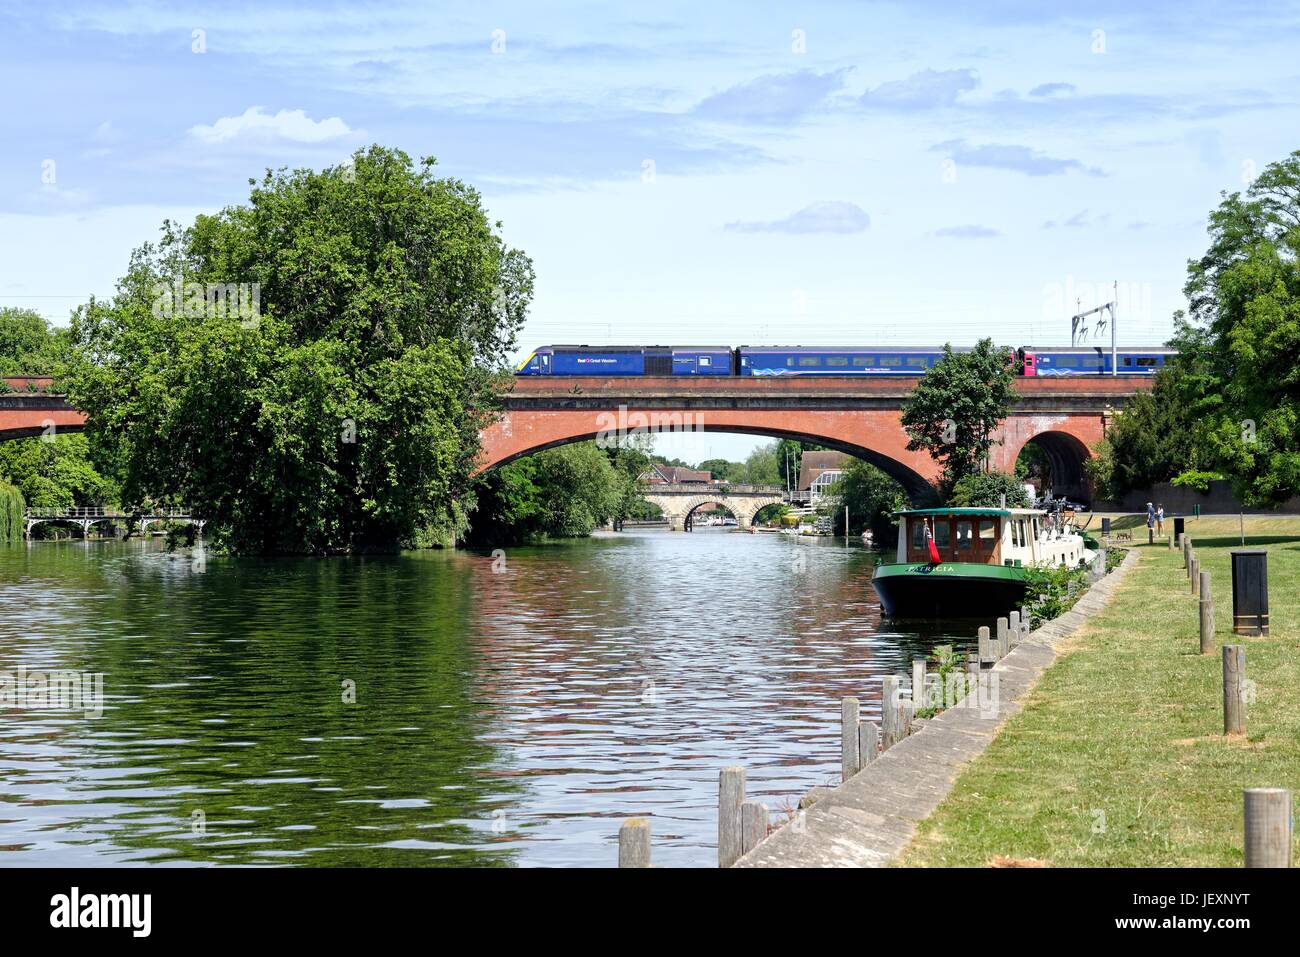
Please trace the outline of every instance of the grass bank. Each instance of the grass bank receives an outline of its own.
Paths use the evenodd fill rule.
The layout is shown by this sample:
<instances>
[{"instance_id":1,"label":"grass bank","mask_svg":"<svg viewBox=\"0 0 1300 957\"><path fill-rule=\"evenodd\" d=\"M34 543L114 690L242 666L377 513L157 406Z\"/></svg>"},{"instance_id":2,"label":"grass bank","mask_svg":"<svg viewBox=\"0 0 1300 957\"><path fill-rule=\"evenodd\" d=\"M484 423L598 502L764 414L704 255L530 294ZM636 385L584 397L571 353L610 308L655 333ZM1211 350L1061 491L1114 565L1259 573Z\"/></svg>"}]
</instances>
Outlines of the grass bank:
<instances>
[{"instance_id":1,"label":"grass bank","mask_svg":"<svg viewBox=\"0 0 1300 957\"><path fill-rule=\"evenodd\" d=\"M1199 655L1198 616L1178 551L1137 542L1140 559L1107 609L1071 640L991 746L962 773L950 795L927 821L897 863L906 866L1054 865L1059 866L1239 866L1242 862L1242 789L1255 786L1286 786L1300 796L1300 584L1300 518L1246 518L1246 546L1268 549L1272 634L1265 639L1232 636L1230 550L1240 547L1237 517L1187 521L1202 567L1212 573L1218 644L1245 643L1247 678L1257 683L1244 740L1222 737L1221 657Z\"/></svg>"}]
</instances>

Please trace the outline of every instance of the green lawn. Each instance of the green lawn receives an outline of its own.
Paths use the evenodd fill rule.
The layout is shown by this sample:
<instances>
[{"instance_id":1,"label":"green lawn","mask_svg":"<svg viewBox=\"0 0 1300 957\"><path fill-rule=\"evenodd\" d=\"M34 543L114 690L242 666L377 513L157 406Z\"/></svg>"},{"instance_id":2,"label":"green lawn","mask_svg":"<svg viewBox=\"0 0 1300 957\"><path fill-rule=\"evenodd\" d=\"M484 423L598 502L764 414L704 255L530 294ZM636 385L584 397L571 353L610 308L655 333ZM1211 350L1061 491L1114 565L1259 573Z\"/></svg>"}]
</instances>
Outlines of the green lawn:
<instances>
[{"instance_id":1,"label":"green lawn","mask_svg":"<svg viewBox=\"0 0 1300 957\"><path fill-rule=\"evenodd\" d=\"M1212 572L1218 644L1246 644L1246 677L1256 683L1256 699L1249 708L1246 740L1222 737L1221 657L1198 655L1198 615L1177 550L1139 545L1140 560L1106 611L1064 647L1062 657L1043 675L1022 712L1010 720L986 752L965 769L948 798L926 822L898 862L904 866L978 866L1037 862L1065 866L1239 866L1242 861L1242 788L1257 786L1285 786L1300 793L1300 518L1246 518L1247 546L1268 549L1272 634L1265 639L1232 636L1230 549L1240 547L1236 517L1187 522L1202 568Z\"/></svg>"}]
</instances>

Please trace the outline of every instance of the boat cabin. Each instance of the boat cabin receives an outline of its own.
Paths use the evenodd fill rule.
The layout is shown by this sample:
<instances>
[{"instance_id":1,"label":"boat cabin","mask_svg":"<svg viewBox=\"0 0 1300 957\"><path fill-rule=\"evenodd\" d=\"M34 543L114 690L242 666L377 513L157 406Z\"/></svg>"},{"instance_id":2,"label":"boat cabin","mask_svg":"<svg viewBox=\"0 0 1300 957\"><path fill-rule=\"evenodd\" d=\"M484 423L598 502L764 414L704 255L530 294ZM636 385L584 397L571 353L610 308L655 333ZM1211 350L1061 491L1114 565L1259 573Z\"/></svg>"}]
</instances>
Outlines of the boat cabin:
<instances>
[{"instance_id":1,"label":"boat cabin","mask_svg":"<svg viewBox=\"0 0 1300 957\"><path fill-rule=\"evenodd\" d=\"M1036 508L958 508L907 510L895 513L900 522L897 561L901 563L931 562L931 556L926 539L927 527L943 562L1007 565L1075 565L1092 557L1086 553L1084 540L1073 527L1060 525L1047 513Z\"/></svg>"}]
</instances>

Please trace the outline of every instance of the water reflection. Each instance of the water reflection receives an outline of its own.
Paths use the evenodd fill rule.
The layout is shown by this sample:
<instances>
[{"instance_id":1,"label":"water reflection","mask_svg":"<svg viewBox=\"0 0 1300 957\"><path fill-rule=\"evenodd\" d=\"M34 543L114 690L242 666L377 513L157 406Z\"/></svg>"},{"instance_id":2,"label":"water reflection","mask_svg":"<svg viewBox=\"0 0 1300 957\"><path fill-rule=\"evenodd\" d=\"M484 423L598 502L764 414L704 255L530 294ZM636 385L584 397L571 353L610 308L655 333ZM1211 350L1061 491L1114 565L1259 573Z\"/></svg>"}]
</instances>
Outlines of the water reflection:
<instances>
[{"instance_id":1,"label":"water reflection","mask_svg":"<svg viewBox=\"0 0 1300 957\"><path fill-rule=\"evenodd\" d=\"M0 735L0 865L126 863L394 865L608 865L614 861L618 822L633 813L652 816L655 862L665 866L713 865L717 769L736 762L749 768L749 793L777 808L838 775L838 699L852 692L878 716L880 681L929 647L929 639L883 631L870 581L873 554L837 543L702 529L690 535L644 530L572 544L510 549L501 562L486 554L423 552L379 559L255 560L167 553L152 543L39 543L0 550L0 671L37 668L105 672L106 710L98 721L68 710L5 710Z\"/></svg>"}]
</instances>

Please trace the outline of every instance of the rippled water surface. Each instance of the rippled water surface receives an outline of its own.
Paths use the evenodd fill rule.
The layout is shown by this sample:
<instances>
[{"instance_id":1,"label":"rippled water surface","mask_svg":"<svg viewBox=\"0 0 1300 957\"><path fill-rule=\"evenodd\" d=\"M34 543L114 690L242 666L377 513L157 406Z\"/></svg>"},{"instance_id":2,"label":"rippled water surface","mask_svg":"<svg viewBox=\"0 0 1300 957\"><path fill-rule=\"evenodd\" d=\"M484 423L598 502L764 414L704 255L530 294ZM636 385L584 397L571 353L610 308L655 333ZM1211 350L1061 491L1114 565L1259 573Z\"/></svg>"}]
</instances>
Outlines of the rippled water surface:
<instances>
[{"instance_id":1,"label":"rippled water surface","mask_svg":"<svg viewBox=\"0 0 1300 957\"><path fill-rule=\"evenodd\" d=\"M385 559L255 560L162 550L155 542L38 543L0 548L0 672L65 669L105 674L102 717L69 710L0 707L0 866L44 864L613 865L621 818L650 816L656 866L715 866L717 775L723 764L747 766L750 796L768 802L776 817L810 787L838 781L839 697L857 693L876 717L882 676L903 673L931 641L883 630L870 578L874 554L839 543L710 529L686 534L646 530L542 547L509 549L503 560L484 554L423 551Z\"/></svg>"}]
</instances>

